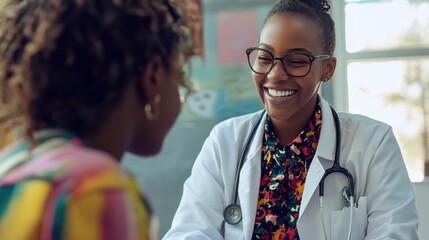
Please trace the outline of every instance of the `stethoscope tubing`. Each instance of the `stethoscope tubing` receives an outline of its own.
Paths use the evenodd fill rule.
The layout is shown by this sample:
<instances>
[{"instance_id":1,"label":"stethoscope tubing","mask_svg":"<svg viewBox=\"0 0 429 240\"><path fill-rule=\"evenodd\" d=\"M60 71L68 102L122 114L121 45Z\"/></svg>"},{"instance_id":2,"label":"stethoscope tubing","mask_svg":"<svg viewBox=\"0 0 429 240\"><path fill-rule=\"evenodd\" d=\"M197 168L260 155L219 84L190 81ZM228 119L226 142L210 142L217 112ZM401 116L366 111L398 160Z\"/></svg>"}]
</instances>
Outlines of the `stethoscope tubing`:
<instances>
[{"instance_id":1,"label":"stethoscope tubing","mask_svg":"<svg viewBox=\"0 0 429 240\"><path fill-rule=\"evenodd\" d=\"M248 151L250 144L253 140L256 130L262 119L266 113L264 109L259 115L252 127L249 135L246 140L244 148L240 156L240 160L237 164L236 173L234 184L233 197L232 196L233 202L226 207L223 214L226 222L233 225L238 223L241 221L242 217L241 207L238 203L238 189L240 174L242 168L245 161L245 157ZM339 158L340 154L341 144L341 135L340 124L338 116L335 110L330 106L334 119L336 134L336 146L335 150L334 163L331 168L325 170L325 172L319 184L319 195L321 207L323 205L324 187L324 182L326 178L330 175L334 173L342 173L347 177L348 181L348 186L350 194L350 199L355 199L354 198L354 184L353 177L350 172L346 169L340 166ZM351 207L355 206L354 205L354 201L352 200Z\"/></svg>"},{"instance_id":2,"label":"stethoscope tubing","mask_svg":"<svg viewBox=\"0 0 429 240\"><path fill-rule=\"evenodd\" d=\"M227 206L224 211L224 218L227 223L234 225L239 223L242 219L241 212L241 207L238 203L238 188L240 173L244 163L245 156L246 156L250 146L250 143L253 141L256 130L266 112L265 108L260 114L252 126L251 131L245 142L245 146L240 156L240 160L237 165L236 176L235 176L233 196L233 203Z\"/></svg>"},{"instance_id":3,"label":"stethoscope tubing","mask_svg":"<svg viewBox=\"0 0 429 240\"><path fill-rule=\"evenodd\" d=\"M341 144L341 135L340 124L338 116L335 110L331 107L332 114L333 114L336 131L336 145L334 159L334 163L332 167L326 170L319 183L319 197L323 198L324 194L324 183L326 178L330 175L334 173L341 173L347 177L348 181L349 192L349 196L354 198L354 184L353 177L350 172L346 169L340 166L339 158L340 154Z\"/></svg>"},{"instance_id":4,"label":"stethoscope tubing","mask_svg":"<svg viewBox=\"0 0 429 240\"><path fill-rule=\"evenodd\" d=\"M245 147L240 157L240 160L237 167L237 173L235 178L234 187L233 199L233 203L237 203L238 197L238 188L240 172L243 166L245 157L246 156L250 146L250 143L253 141L255 133L257 129L257 127L260 123L265 114L266 110L263 110L259 115L252 127L250 134L246 140Z\"/></svg>"}]
</instances>

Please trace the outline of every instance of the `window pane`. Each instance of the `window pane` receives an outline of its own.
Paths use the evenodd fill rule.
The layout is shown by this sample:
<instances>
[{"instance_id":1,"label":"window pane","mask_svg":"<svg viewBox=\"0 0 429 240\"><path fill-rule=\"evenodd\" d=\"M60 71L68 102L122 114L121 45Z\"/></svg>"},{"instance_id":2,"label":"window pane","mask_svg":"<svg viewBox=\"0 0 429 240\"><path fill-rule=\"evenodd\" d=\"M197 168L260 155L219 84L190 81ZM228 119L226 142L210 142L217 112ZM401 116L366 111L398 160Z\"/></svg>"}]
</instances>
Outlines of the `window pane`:
<instances>
[{"instance_id":1,"label":"window pane","mask_svg":"<svg viewBox=\"0 0 429 240\"><path fill-rule=\"evenodd\" d=\"M403 154L411 180L414 181L419 181L423 180L424 174L424 159L429 160L428 134L429 128L429 58L423 59L380 61L363 61L350 63L347 68L348 76L349 108L350 112L362 114L387 123L391 125L397 138Z\"/></svg>"},{"instance_id":2,"label":"window pane","mask_svg":"<svg viewBox=\"0 0 429 240\"><path fill-rule=\"evenodd\" d=\"M385 50L399 48L422 48L429 47L429 9L429 2L421 0L407 1L374 1L346 4L345 9L346 48L349 53L364 51Z\"/></svg>"}]
</instances>

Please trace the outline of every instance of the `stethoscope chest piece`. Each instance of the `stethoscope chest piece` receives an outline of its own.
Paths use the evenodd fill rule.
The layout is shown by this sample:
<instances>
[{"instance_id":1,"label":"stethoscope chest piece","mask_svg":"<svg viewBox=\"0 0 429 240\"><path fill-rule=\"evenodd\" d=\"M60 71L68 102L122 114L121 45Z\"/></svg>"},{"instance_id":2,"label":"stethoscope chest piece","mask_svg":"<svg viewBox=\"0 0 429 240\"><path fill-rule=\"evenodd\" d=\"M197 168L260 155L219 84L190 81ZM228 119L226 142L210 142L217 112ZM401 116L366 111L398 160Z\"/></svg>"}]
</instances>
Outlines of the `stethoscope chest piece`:
<instances>
[{"instance_id":1,"label":"stethoscope chest piece","mask_svg":"<svg viewBox=\"0 0 429 240\"><path fill-rule=\"evenodd\" d=\"M230 204L224 209L224 213L223 213L225 221L230 224L234 225L238 223L242 220L242 213L240 205L236 204Z\"/></svg>"}]
</instances>

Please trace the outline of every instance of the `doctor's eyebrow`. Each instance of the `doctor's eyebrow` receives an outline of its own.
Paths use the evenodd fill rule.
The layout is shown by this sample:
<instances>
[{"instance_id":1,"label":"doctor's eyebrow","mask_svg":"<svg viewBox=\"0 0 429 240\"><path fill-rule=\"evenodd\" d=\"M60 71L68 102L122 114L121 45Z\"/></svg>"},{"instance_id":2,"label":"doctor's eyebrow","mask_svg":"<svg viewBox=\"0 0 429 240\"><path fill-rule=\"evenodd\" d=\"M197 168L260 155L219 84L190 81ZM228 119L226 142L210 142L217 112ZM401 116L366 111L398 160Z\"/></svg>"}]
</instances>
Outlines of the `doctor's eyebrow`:
<instances>
[{"instance_id":1,"label":"doctor's eyebrow","mask_svg":"<svg viewBox=\"0 0 429 240\"><path fill-rule=\"evenodd\" d=\"M307 53L313 55L313 53L307 49L305 48L292 48L294 49L289 49L282 54L282 55L290 53ZM271 45L263 43L260 43L258 46L258 47L263 49L268 50L271 52L273 52L275 51L273 47Z\"/></svg>"},{"instance_id":2,"label":"doctor's eyebrow","mask_svg":"<svg viewBox=\"0 0 429 240\"><path fill-rule=\"evenodd\" d=\"M274 51L274 49L271 45L263 43L261 43L257 46L260 48L266 49L267 50Z\"/></svg>"}]
</instances>

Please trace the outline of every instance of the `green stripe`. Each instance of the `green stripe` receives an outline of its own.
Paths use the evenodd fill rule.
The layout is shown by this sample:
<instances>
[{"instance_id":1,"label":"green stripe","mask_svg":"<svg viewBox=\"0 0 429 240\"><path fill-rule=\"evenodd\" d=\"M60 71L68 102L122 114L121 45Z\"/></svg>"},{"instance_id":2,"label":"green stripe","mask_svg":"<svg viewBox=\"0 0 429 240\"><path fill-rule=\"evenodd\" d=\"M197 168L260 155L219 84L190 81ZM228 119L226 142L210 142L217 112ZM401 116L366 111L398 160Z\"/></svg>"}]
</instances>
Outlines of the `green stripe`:
<instances>
[{"instance_id":1,"label":"green stripe","mask_svg":"<svg viewBox=\"0 0 429 240\"><path fill-rule=\"evenodd\" d=\"M25 152L28 151L28 145L27 141L13 149L2 158L0 160L0 175L5 174L15 168L32 160L40 157L46 155L46 153L51 153L55 151L60 151L63 147L67 147L71 142L67 138L45 138L43 142L30 152Z\"/></svg>"},{"instance_id":2,"label":"green stripe","mask_svg":"<svg viewBox=\"0 0 429 240\"><path fill-rule=\"evenodd\" d=\"M74 136L73 134L63 131L59 129L48 129L47 131L57 130L58 131L47 135L43 137L39 137L35 139L35 144L36 148L42 145L51 139L60 138L72 139ZM24 151L28 151L30 147L30 143L28 139L23 139L22 142L9 152L0 159L0 162L5 159L11 158L14 155ZM44 130L39 131L43 133ZM35 150L34 148L33 151ZM37 156L32 156L35 157Z\"/></svg>"},{"instance_id":3,"label":"green stripe","mask_svg":"<svg viewBox=\"0 0 429 240\"><path fill-rule=\"evenodd\" d=\"M11 185L7 186L1 186L0 189L0 218L1 220L8 207L14 193L15 187L15 185Z\"/></svg>"},{"instance_id":4,"label":"green stripe","mask_svg":"<svg viewBox=\"0 0 429 240\"><path fill-rule=\"evenodd\" d=\"M0 162L5 160L6 159L10 158L17 154L18 154L23 151L27 151L29 148L29 146L28 141L25 140L21 142L22 143L18 145L14 148L8 152L0 159Z\"/></svg>"},{"instance_id":5,"label":"green stripe","mask_svg":"<svg viewBox=\"0 0 429 240\"><path fill-rule=\"evenodd\" d=\"M68 195L65 194L59 198L55 207L55 212L54 219L53 234L52 239L62 239L63 237L64 224L66 212L66 207L69 199Z\"/></svg>"}]
</instances>

